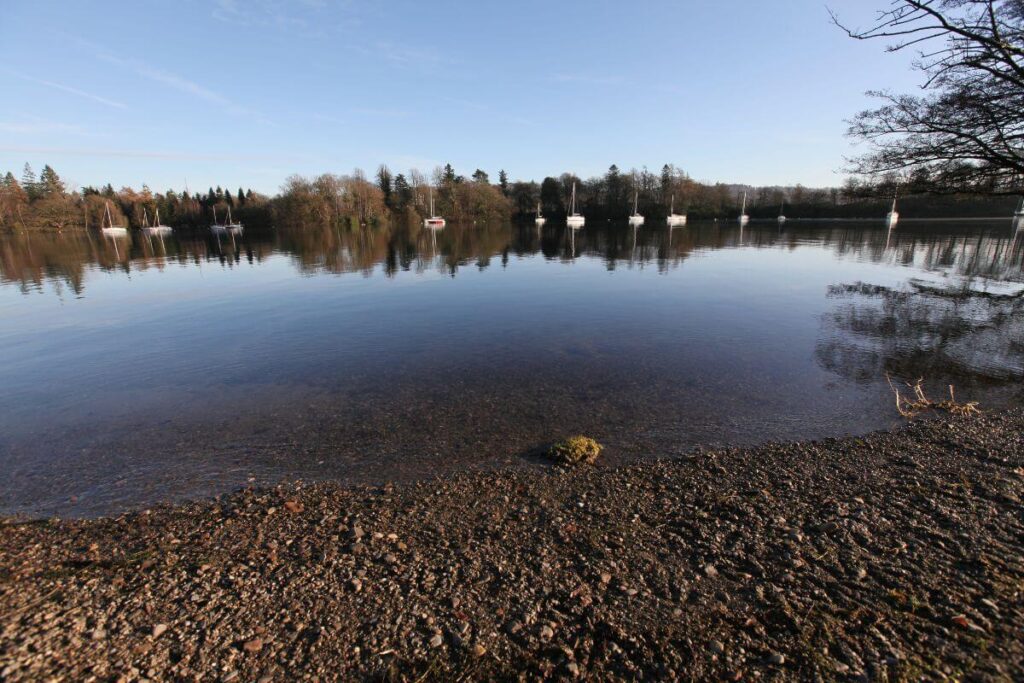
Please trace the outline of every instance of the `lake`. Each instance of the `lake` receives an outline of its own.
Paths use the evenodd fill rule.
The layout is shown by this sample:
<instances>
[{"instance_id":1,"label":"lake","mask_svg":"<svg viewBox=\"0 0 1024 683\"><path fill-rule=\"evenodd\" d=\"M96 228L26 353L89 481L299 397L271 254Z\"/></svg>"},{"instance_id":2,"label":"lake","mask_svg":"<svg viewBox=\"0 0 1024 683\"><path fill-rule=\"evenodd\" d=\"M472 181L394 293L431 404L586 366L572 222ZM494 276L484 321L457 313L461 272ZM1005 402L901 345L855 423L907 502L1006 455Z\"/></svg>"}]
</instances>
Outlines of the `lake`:
<instances>
[{"instance_id":1,"label":"lake","mask_svg":"<svg viewBox=\"0 0 1024 683\"><path fill-rule=\"evenodd\" d=\"M436 233L411 226L248 233L239 239L192 234L113 241L88 233L0 237L0 512L93 516L293 479L372 483L434 477L470 469L538 465L537 450L554 439L582 432L607 444L606 463L679 455L691 449L862 433L899 424L887 375L897 384L922 377L936 398L955 385L958 397L992 410L1021 400L1024 374L1024 238L1006 222L904 222L890 234L881 222L767 224L697 223L685 228L600 224L572 233L563 226L450 226Z\"/></svg>"}]
</instances>

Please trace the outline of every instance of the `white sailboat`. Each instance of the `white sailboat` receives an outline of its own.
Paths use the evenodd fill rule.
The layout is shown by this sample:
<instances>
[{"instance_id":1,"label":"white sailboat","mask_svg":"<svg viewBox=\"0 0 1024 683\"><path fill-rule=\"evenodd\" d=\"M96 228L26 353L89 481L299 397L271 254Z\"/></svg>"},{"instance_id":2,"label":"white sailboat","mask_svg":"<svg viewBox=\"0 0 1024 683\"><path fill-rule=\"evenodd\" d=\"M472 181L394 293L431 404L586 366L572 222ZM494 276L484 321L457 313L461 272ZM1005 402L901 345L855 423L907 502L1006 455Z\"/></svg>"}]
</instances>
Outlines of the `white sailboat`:
<instances>
[{"instance_id":1,"label":"white sailboat","mask_svg":"<svg viewBox=\"0 0 1024 683\"><path fill-rule=\"evenodd\" d=\"M567 217L567 226L573 228L582 228L585 224L585 218L576 212L576 185L574 181L572 189L569 214Z\"/></svg>"},{"instance_id":2,"label":"white sailboat","mask_svg":"<svg viewBox=\"0 0 1024 683\"><path fill-rule=\"evenodd\" d=\"M784 198L780 207L780 213L777 220L780 226L786 222L787 218L784 213L784 209L785 203Z\"/></svg>"},{"instance_id":3,"label":"white sailboat","mask_svg":"<svg viewBox=\"0 0 1024 683\"><path fill-rule=\"evenodd\" d=\"M101 226L101 231L104 236L113 238L120 237L124 237L128 235L128 231L126 227L113 225L112 217L109 206L109 202L106 202L105 207L105 216L106 226Z\"/></svg>"},{"instance_id":4,"label":"white sailboat","mask_svg":"<svg viewBox=\"0 0 1024 683\"><path fill-rule=\"evenodd\" d=\"M213 215L213 222L210 226L210 230L215 234L223 234L227 232L225 226L219 224L217 220L216 207L212 207Z\"/></svg>"},{"instance_id":5,"label":"white sailboat","mask_svg":"<svg viewBox=\"0 0 1024 683\"><path fill-rule=\"evenodd\" d=\"M743 226L749 223L750 218L748 214L747 216L746 209L747 194L748 193L744 192L742 202L741 213L738 220L741 226Z\"/></svg>"},{"instance_id":6,"label":"white sailboat","mask_svg":"<svg viewBox=\"0 0 1024 683\"><path fill-rule=\"evenodd\" d=\"M231 216L231 209L229 204L227 211L227 221L225 227L226 231L232 234L236 234L241 235L244 229L243 226L240 222L233 222Z\"/></svg>"},{"instance_id":7,"label":"white sailboat","mask_svg":"<svg viewBox=\"0 0 1024 683\"><path fill-rule=\"evenodd\" d=\"M166 235L172 233L173 229L169 226L163 225L160 222L159 210L157 207L155 219L153 224L149 224L148 217L148 213L144 208L144 222L145 224L142 229L146 235Z\"/></svg>"},{"instance_id":8,"label":"white sailboat","mask_svg":"<svg viewBox=\"0 0 1024 683\"><path fill-rule=\"evenodd\" d=\"M633 212L629 219L629 225L635 227L643 225L645 219L638 211L638 191L635 191Z\"/></svg>"},{"instance_id":9,"label":"white sailboat","mask_svg":"<svg viewBox=\"0 0 1024 683\"><path fill-rule=\"evenodd\" d=\"M444 218L435 215L434 210L434 205L432 192L432 188L430 188L429 198L430 208L430 217L424 219L424 227L431 229L442 229L446 226L446 222Z\"/></svg>"},{"instance_id":10,"label":"white sailboat","mask_svg":"<svg viewBox=\"0 0 1024 683\"><path fill-rule=\"evenodd\" d=\"M898 187L895 195L894 193L894 197L891 210L886 217L886 226L891 229L895 227L899 220L899 214L897 210L897 205Z\"/></svg>"},{"instance_id":11,"label":"white sailboat","mask_svg":"<svg viewBox=\"0 0 1024 683\"><path fill-rule=\"evenodd\" d=\"M546 218L542 214L541 207L541 203L538 201L535 221L535 225L539 227L543 226L546 222Z\"/></svg>"},{"instance_id":12,"label":"white sailboat","mask_svg":"<svg viewBox=\"0 0 1024 683\"><path fill-rule=\"evenodd\" d=\"M687 222L687 214L676 214L674 211L674 194L671 199L670 212L667 221L669 227L674 227L685 226Z\"/></svg>"}]
</instances>

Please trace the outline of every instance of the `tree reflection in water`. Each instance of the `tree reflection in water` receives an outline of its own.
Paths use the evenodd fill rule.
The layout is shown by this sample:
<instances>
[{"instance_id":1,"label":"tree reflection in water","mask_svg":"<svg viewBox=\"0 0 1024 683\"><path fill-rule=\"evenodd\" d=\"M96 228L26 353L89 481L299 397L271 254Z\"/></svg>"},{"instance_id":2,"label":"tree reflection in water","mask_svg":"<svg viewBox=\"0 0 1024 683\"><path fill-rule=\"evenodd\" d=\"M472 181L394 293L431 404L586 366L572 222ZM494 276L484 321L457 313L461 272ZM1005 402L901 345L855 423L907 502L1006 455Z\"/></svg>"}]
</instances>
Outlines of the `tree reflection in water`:
<instances>
[{"instance_id":1,"label":"tree reflection in water","mask_svg":"<svg viewBox=\"0 0 1024 683\"><path fill-rule=\"evenodd\" d=\"M994 291L974 288L972 281L966 279L957 284L936 285L913 279L902 289L860 283L833 285L827 294L838 302L824 317L825 332L815 351L821 366L848 379L871 383L886 373L908 381L924 378L934 385L1016 384L1024 378L1024 285L1003 286Z\"/></svg>"}]
</instances>

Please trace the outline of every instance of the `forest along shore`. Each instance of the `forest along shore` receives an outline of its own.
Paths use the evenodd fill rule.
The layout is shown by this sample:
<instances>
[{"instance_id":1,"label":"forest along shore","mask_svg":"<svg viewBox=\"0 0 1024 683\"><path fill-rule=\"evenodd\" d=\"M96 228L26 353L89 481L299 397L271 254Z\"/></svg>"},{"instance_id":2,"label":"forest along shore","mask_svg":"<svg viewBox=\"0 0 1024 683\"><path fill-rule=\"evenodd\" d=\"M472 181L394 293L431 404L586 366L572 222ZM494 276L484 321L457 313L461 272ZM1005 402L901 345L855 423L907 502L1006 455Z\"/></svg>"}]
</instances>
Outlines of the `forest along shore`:
<instances>
[{"instance_id":1,"label":"forest along shore","mask_svg":"<svg viewBox=\"0 0 1024 683\"><path fill-rule=\"evenodd\" d=\"M303 677L510 678L522 673L572 678L696 677L733 680L892 677L1024 679L1024 516L1024 411L918 423L865 437L691 454L685 458L613 468L592 467L478 474L398 487L351 488L322 484L243 492L211 502L170 507L108 519L27 522L10 518L0 525L0 678L10 682L62 678L284 681Z\"/></svg>"}]
</instances>

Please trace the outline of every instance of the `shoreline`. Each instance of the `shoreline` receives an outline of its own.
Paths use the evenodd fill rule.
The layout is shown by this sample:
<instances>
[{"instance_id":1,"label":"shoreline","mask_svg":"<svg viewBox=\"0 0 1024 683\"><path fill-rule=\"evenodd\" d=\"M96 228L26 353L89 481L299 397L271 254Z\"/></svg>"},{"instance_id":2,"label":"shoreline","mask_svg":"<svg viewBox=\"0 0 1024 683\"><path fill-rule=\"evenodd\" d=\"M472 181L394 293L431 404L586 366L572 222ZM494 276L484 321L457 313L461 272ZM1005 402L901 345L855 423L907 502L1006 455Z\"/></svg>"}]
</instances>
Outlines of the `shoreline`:
<instances>
[{"instance_id":1,"label":"shoreline","mask_svg":"<svg viewBox=\"0 0 1024 683\"><path fill-rule=\"evenodd\" d=\"M61 676L77 680L275 680L353 678L437 679L606 678L796 679L1024 678L1024 645L1018 637L1024 613L1024 411L1019 409L969 418L942 418L857 437L697 452L681 457L608 467L518 468L398 485L346 487L328 483L245 490L209 501L177 504L106 518L46 520L0 519L0 680L19 681Z\"/></svg>"}]
</instances>

